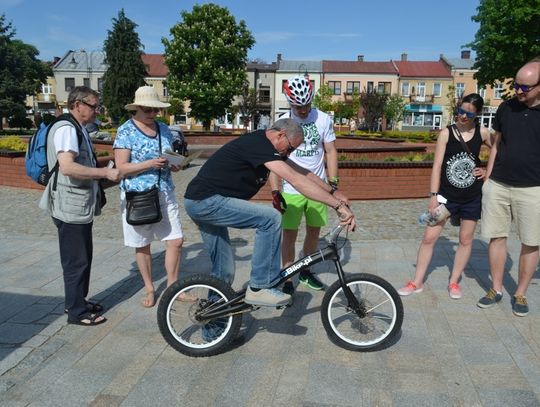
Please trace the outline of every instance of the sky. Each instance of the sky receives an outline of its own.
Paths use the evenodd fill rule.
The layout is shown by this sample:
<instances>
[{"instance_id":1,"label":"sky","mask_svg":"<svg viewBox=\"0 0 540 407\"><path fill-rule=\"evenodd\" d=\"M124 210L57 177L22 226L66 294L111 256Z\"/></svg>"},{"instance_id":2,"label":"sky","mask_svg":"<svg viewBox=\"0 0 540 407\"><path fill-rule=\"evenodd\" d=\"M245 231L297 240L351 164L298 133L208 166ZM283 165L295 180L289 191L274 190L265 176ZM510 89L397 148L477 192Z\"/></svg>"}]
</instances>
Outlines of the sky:
<instances>
[{"instance_id":1,"label":"sky","mask_svg":"<svg viewBox=\"0 0 540 407\"><path fill-rule=\"evenodd\" d=\"M441 53L450 58L459 57L462 47L473 40L479 25L471 20L481 0L456 0L446 3L433 1L405 0L368 1L362 0L309 1L295 0L216 0L212 2L226 8L238 22L243 19L257 42L248 52L248 59L260 59L268 63L276 61L279 52L284 60L356 60L358 55L364 55L364 61L380 61L399 60L402 53L406 53L409 60L423 61L438 60ZM146 53L163 53L162 37L171 39L169 28L182 21L181 11L190 12L195 4L211 3L206 1L160 0L149 1L131 0L94 0L90 1L72 0L0 0L0 11L16 30L16 38L33 45L40 51L39 59L52 60L55 56L62 57L70 50L84 49L89 52L102 49L104 41L118 12L123 8L126 16L138 25L136 30Z\"/></svg>"}]
</instances>

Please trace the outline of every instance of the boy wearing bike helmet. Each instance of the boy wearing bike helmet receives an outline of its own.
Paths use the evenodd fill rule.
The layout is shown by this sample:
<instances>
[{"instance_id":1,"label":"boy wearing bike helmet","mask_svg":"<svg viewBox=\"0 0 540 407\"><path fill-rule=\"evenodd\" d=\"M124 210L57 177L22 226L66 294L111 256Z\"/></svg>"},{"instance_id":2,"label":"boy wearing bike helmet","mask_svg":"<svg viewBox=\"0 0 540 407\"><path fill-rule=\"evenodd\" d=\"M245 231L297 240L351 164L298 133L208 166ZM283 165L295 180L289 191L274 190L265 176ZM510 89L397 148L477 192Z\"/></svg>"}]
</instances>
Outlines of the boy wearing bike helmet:
<instances>
[{"instance_id":1,"label":"boy wearing bike helmet","mask_svg":"<svg viewBox=\"0 0 540 407\"><path fill-rule=\"evenodd\" d=\"M339 181L337 169L337 152L334 142L336 138L331 117L327 114L311 106L314 93L313 85L308 76L294 76L286 82L283 90L291 108L290 112L285 114L280 118L291 118L302 127L304 134L304 142L289 156L290 160L312 172L332 186L332 194L341 200L348 202L347 198L336 189ZM311 253L317 249L319 236L321 227L327 224L327 209L325 204L309 199L296 190L291 184L272 173L269 179L272 190L273 206L283 214L282 221L283 232L282 255L283 267L291 264L295 258L295 244L300 224L304 215L306 220L306 234L303 246L303 253ZM299 282L315 290L321 290L325 287L311 271L307 270L299 274ZM294 287L291 280L284 283L283 292L293 295ZM327 170L325 170L325 155Z\"/></svg>"}]
</instances>

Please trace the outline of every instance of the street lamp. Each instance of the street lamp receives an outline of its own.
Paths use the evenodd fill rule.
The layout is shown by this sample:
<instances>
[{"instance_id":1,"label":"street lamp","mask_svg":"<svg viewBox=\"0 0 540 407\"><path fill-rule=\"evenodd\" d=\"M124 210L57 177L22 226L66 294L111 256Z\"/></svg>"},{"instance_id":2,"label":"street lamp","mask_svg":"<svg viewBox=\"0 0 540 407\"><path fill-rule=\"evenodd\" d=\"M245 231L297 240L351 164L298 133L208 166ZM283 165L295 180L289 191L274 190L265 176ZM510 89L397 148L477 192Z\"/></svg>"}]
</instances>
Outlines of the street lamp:
<instances>
[{"instance_id":1,"label":"street lamp","mask_svg":"<svg viewBox=\"0 0 540 407\"><path fill-rule=\"evenodd\" d=\"M95 59L95 55L99 55L100 56L102 55L102 51L98 50L93 50L89 52L81 48L80 52L85 54L86 62L86 69L89 82L89 86L90 88L98 90L97 87L97 83L95 89L92 85L92 77ZM98 58L99 61L102 58Z\"/></svg>"}]
</instances>

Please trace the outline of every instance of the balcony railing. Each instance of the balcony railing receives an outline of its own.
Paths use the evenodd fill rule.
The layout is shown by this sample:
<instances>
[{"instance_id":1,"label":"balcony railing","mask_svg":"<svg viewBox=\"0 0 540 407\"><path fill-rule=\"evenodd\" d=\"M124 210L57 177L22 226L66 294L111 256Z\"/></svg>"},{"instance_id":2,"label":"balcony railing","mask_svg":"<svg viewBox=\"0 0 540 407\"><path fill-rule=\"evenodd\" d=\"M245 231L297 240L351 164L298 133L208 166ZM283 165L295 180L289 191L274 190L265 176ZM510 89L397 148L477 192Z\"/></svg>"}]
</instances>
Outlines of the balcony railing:
<instances>
[{"instance_id":1,"label":"balcony railing","mask_svg":"<svg viewBox=\"0 0 540 407\"><path fill-rule=\"evenodd\" d=\"M36 100L39 102L52 103L56 102L56 95L54 94L49 94L39 93L38 95L37 93Z\"/></svg>"},{"instance_id":2,"label":"balcony railing","mask_svg":"<svg viewBox=\"0 0 540 407\"><path fill-rule=\"evenodd\" d=\"M426 95L422 96L418 95L410 95L409 98L411 103L434 103L434 95Z\"/></svg>"}]
</instances>

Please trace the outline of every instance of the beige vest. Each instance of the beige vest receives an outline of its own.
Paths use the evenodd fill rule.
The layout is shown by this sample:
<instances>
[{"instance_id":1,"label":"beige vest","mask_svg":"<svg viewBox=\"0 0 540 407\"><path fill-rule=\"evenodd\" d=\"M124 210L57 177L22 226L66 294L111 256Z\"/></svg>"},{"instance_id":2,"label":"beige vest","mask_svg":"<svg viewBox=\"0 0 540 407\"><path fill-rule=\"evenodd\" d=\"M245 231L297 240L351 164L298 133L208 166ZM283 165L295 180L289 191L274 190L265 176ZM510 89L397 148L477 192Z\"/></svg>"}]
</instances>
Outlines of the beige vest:
<instances>
[{"instance_id":1,"label":"beige vest","mask_svg":"<svg viewBox=\"0 0 540 407\"><path fill-rule=\"evenodd\" d=\"M86 224L92 222L94 217L101 213L98 196L99 192L98 184L98 180L82 179L66 176L58 169L57 174L52 174L40 200L39 207L44 210L51 216L64 222L76 224ZM54 132L59 128L66 125L73 127L72 124L66 121L59 121L52 126L47 139L47 159L49 167L49 171L53 168L57 160L54 142ZM93 153L89 148L89 143L87 143L83 134L82 142L79 146L79 155L75 158L75 162L86 167L94 167ZM56 190L54 190L55 179L57 176Z\"/></svg>"}]
</instances>

